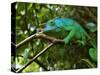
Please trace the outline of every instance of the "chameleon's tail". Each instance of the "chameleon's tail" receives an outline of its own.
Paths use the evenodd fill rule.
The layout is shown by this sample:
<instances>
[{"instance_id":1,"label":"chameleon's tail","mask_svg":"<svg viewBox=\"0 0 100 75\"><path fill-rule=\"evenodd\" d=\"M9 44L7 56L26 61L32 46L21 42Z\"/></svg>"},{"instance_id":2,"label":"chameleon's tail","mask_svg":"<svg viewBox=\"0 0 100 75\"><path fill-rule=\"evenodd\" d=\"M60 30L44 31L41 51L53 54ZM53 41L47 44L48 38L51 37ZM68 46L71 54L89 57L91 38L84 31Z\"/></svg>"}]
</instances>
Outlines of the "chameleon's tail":
<instances>
[{"instance_id":1,"label":"chameleon's tail","mask_svg":"<svg viewBox=\"0 0 100 75\"><path fill-rule=\"evenodd\" d=\"M89 55L93 61L97 62L97 49L95 41L89 36L87 32L84 32L88 39L89 39L89 43L94 47L90 48L89 49Z\"/></svg>"}]
</instances>

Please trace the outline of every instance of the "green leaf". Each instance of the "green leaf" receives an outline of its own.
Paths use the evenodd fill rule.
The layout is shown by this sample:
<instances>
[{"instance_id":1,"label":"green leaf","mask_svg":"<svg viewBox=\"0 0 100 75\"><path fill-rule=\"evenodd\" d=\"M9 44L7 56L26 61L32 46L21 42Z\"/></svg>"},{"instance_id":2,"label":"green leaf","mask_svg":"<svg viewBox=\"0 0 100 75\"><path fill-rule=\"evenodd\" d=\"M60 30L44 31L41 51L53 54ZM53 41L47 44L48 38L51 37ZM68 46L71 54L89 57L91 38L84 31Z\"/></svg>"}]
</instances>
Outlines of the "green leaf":
<instances>
[{"instance_id":1,"label":"green leaf","mask_svg":"<svg viewBox=\"0 0 100 75\"><path fill-rule=\"evenodd\" d=\"M26 61L27 61L30 49L31 48L26 48L23 55L25 60Z\"/></svg>"},{"instance_id":2,"label":"green leaf","mask_svg":"<svg viewBox=\"0 0 100 75\"><path fill-rule=\"evenodd\" d=\"M28 10L30 10L31 9L33 4L31 2L28 6Z\"/></svg>"},{"instance_id":3,"label":"green leaf","mask_svg":"<svg viewBox=\"0 0 100 75\"><path fill-rule=\"evenodd\" d=\"M16 16L16 20L22 19L21 18L21 16Z\"/></svg>"},{"instance_id":4,"label":"green leaf","mask_svg":"<svg viewBox=\"0 0 100 75\"><path fill-rule=\"evenodd\" d=\"M93 61L97 61L97 53L96 49L92 48L89 49L89 54L91 58Z\"/></svg>"},{"instance_id":5,"label":"green leaf","mask_svg":"<svg viewBox=\"0 0 100 75\"><path fill-rule=\"evenodd\" d=\"M37 63L34 62L31 64L23 70L23 74L25 72L38 72L40 67L39 66Z\"/></svg>"},{"instance_id":6,"label":"green leaf","mask_svg":"<svg viewBox=\"0 0 100 75\"><path fill-rule=\"evenodd\" d=\"M94 22L90 22L86 24L87 29L88 29L92 32L98 31L97 30L96 24L92 23Z\"/></svg>"}]
</instances>

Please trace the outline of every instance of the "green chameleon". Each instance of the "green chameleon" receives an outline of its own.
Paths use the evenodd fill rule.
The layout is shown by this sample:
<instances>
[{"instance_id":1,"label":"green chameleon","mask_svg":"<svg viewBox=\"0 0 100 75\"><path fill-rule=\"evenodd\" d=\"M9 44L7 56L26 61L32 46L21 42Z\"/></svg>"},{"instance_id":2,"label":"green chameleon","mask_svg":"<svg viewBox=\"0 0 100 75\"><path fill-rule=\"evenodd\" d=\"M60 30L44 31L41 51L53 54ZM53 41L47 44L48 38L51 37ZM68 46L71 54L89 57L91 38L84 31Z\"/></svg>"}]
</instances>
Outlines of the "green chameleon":
<instances>
[{"instance_id":1,"label":"green chameleon","mask_svg":"<svg viewBox=\"0 0 100 75\"><path fill-rule=\"evenodd\" d=\"M80 40L81 43L81 41L84 42L87 40L85 39L91 39L91 38L87 33L81 26L81 25L74 20L69 18L61 18L57 17L53 19L48 21L46 24L44 29L42 30L45 32L47 32L54 31L59 33L57 34L61 34L61 31L63 31L67 32L63 34L67 35L64 37L64 41L66 45L67 44L71 41L70 40L74 38L74 39L79 40ZM94 49L96 49L96 45L91 41L89 41L91 45L92 45ZM68 32L69 32L68 35L66 34Z\"/></svg>"}]
</instances>

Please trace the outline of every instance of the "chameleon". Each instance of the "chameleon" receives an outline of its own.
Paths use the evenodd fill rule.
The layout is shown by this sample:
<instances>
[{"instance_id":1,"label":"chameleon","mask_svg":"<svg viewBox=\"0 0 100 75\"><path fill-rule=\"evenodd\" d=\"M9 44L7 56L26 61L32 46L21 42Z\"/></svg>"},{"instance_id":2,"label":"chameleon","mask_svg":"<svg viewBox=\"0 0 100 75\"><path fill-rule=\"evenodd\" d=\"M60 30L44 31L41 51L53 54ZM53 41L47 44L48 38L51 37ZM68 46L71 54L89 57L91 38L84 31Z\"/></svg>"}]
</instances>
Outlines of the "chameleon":
<instances>
[{"instance_id":1,"label":"chameleon","mask_svg":"<svg viewBox=\"0 0 100 75\"><path fill-rule=\"evenodd\" d=\"M92 45L90 46L93 46L93 48L89 48L89 53L91 58L95 61L97 61L97 56L96 58L97 52L96 54L97 50L96 45L94 43L91 39L91 38L88 34L78 22L71 18L63 18L57 17L55 18L50 20L45 24L45 28L44 26L43 32L48 32L53 31L57 32L57 36L59 34L61 34L62 37L62 34L66 34L65 35L64 39L63 37L65 44L68 44L71 40L71 39L75 38L73 39L80 40L79 42L82 43L82 42L86 42L87 39L91 40L88 42ZM60 32L65 31L65 33L64 32L62 33ZM68 35L66 33L69 32ZM94 51L94 55L93 53Z\"/></svg>"},{"instance_id":2,"label":"chameleon","mask_svg":"<svg viewBox=\"0 0 100 75\"><path fill-rule=\"evenodd\" d=\"M43 30L45 32L49 32L53 30L56 32L60 33L63 29L66 33L64 33L66 36L65 35L64 40L65 44L67 44L71 41L70 40L74 38L74 39L79 40L85 42L87 38L90 39L91 39L91 38L83 28L78 22L71 18L64 18L56 17L56 18L49 20L46 24ZM95 49L96 47L92 41L90 41L91 44ZM68 32L69 32L68 35L65 34Z\"/></svg>"}]
</instances>

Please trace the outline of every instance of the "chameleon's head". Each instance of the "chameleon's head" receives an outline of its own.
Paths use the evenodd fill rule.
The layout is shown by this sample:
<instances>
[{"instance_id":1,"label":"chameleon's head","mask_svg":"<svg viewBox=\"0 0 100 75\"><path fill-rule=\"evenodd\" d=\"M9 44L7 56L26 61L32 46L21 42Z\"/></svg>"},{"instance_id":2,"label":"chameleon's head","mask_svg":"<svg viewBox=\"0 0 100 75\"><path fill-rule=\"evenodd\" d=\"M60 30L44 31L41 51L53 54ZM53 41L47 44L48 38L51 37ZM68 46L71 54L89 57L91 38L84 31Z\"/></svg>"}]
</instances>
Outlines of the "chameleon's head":
<instances>
[{"instance_id":1,"label":"chameleon's head","mask_svg":"<svg viewBox=\"0 0 100 75\"><path fill-rule=\"evenodd\" d=\"M55 30L57 28L55 24L55 20L54 19L49 21L48 21L45 26L44 31L48 31Z\"/></svg>"}]
</instances>

